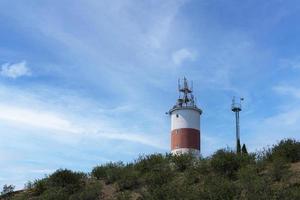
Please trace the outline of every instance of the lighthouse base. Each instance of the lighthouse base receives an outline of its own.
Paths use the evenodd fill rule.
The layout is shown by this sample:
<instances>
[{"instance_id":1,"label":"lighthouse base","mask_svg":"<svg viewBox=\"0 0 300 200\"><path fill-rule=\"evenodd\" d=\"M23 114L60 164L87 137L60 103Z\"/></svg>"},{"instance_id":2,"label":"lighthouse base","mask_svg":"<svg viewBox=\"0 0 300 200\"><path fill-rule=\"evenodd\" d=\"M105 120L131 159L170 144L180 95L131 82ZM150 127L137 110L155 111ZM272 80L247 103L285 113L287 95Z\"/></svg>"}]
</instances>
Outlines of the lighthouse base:
<instances>
[{"instance_id":1,"label":"lighthouse base","mask_svg":"<svg viewBox=\"0 0 300 200\"><path fill-rule=\"evenodd\" d=\"M189 154L191 154L196 157L200 157L200 150L196 149L186 148L177 148L179 149L175 149L171 151L171 154L174 155Z\"/></svg>"}]
</instances>

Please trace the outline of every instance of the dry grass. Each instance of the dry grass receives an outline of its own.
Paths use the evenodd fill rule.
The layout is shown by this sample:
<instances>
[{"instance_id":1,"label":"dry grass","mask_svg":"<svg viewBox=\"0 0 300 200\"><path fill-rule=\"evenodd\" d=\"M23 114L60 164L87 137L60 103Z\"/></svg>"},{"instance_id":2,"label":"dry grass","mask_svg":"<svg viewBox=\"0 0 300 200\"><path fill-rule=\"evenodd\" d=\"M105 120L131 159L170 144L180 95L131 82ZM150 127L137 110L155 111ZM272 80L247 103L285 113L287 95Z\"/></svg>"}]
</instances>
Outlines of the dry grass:
<instances>
[{"instance_id":1,"label":"dry grass","mask_svg":"<svg viewBox=\"0 0 300 200\"><path fill-rule=\"evenodd\" d=\"M292 178L291 176L290 181L292 184L299 183L300 183L300 162L296 162L298 163L292 163L291 166L290 170L292 171Z\"/></svg>"},{"instance_id":2,"label":"dry grass","mask_svg":"<svg viewBox=\"0 0 300 200\"><path fill-rule=\"evenodd\" d=\"M298 163L292 163L291 166L291 170L297 174L300 174L300 162L296 162Z\"/></svg>"}]
</instances>

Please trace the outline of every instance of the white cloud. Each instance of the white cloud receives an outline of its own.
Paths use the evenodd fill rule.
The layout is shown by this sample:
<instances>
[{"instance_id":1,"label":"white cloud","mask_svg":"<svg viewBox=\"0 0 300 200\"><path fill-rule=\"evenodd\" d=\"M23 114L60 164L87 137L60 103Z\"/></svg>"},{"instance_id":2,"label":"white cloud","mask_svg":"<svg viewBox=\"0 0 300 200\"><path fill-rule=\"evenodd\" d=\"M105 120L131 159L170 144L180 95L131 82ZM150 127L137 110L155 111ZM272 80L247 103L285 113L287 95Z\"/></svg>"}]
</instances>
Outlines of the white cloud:
<instances>
[{"instance_id":1,"label":"white cloud","mask_svg":"<svg viewBox=\"0 0 300 200\"><path fill-rule=\"evenodd\" d=\"M14 64L6 63L1 66L1 69L0 74L3 76L11 78L15 78L13 79L23 76L27 76L31 75L30 69L27 66L26 61L21 61L23 62L16 63Z\"/></svg>"},{"instance_id":2,"label":"white cloud","mask_svg":"<svg viewBox=\"0 0 300 200\"><path fill-rule=\"evenodd\" d=\"M60 114L43 110L38 110L27 108L23 108L4 104L0 104L0 120L4 120L15 124L19 127L20 126L25 126L33 128L40 128L49 130L60 131L68 138L80 137L88 133L90 137L94 136L94 137L107 139L114 140L120 140L138 143L150 146L161 149L165 149L166 145L154 139L143 134L125 133L124 130L118 130L113 127L109 127L110 122L106 122L102 120L102 124L99 126L95 126L96 122L93 122L98 119L90 119L90 121L84 122L77 115L76 120L70 120L65 117L60 116ZM105 128L100 133L98 130Z\"/></svg>"},{"instance_id":3,"label":"white cloud","mask_svg":"<svg viewBox=\"0 0 300 200\"><path fill-rule=\"evenodd\" d=\"M273 90L280 94L284 95L288 95L296 98L300 98L300 88L298 88L290 86L282 85L281 85L274 87Z\"/></svg>"},{"instance_id":4,"label":"white cloud","mask_svg":"<svg viewBox=\"0 0 300 200\"><path fill-rule=\"evenodd\" d=\"M276 107L277 112L270 116L262 117L264 118L250 119L246 124L246 128L244 128L245 132L249 132L244 136L244 140L246 141L250 151L254 151L262 148L263 147L271 146L279 141L284 138L292 138L299 139L299 135L300 127L299 129L300 117L300 104L297 102L300 97L300 89L292 86L286 85L279 85L274 87L273 86L273 90L280 95L284 95L295 98L295 99L288 98L285 102Z\"/></svg>"},{"instance_id":5,"label":"white cloud","mask_svg":"<svg viewBox=\"0 0 300 200\"><path fill-rule=\"evenodd\" d=\"M141 134L117 133L109 133L105 132L102 133L98 132L97 135L103 138L111 139L128 141L132 142L136 142L142 144L154 147L160 149L166 149L166 148L168 145L158 141L153 138L147 137Z\"/></svg>"},{"instance_id":6,"label":"white cloud","mask_svg":"<svg viewBox=\"0 0 300 200\"><path fill-rule=\"evenodd\" d=\"M72 123L67 120L62 118L55 114L46 111L36 110L25 108L21 108L14 106L0 104L0 119L5 120L11 121L15 123L31 126L49 129L56 130L64 131L73 133L77 133L81 130L72 126Z\"/></svg>"},{"instance_id":7,"label":"white cloud","mask_svg":"<svg viewBox=\"0 0 300 200\"><path fill-rule=\"evenodd\" d=\"M284 110L279 113L264 119L259 122L261 123L256 124L251 132L256 134L249 136L247 136L247 140L252 148L252 150L274 144L284 138L292 138L299 139L299 133L300 129L299 127L300 119L300 115L299 106L293 110L286 111Z\"/></svg>"},{"instance_id":8,"label":"white cloud","mask_svg":"<svg viewBox=\"0 0 300 200\"><path fill-rule=\"evenodd\" d=\"M32 169L27 171L31 172L29 173L45 174L49 174L54 172L56 170L54 169Z\"/></svg>"},{"instance_id":9,"label":"white cloud","mask_svg":"<svg viewBox=\"0 0 300 200\"><path fill-rule=\"evenodd\" d=\"M116 112L127 112L132 109L130 105L124 105L114 108L110 108L108 109L101 107L96 103L87 99L82 98L73 94L67 94L67 91L55 91L49 88L43 88L41 93L36 90L33 94L31 91L17 89L12 87L1 86L0 89L0 95L1 99L0 106L0 121L10 125L27 129L38 130L43 129L55 133L50 136L58 139L63 142L72 139L77 142L88 134L91 137L101 138L111 140L119 140L137 143L162 149L164 145L160 141L155 139L157 137L149 137L147 133L136 133L140 130L128 133L127 127L120 126L114 117L110 117L110 114ZM92 110L95 112L86 112Z\"/></svg>"},{"instance_id":10,"label":"white cloud","mask_svg":"<svg viewBox=\"0 0 300 200\"><path fill-rule=\"evenodd\" d=\"M175 65L181 65L184 61L188 60L192 61L195 60L196 56L197 55L193 52L185 48L178 50L172 54L172 60Z\"/></svg>"}]
</instances>

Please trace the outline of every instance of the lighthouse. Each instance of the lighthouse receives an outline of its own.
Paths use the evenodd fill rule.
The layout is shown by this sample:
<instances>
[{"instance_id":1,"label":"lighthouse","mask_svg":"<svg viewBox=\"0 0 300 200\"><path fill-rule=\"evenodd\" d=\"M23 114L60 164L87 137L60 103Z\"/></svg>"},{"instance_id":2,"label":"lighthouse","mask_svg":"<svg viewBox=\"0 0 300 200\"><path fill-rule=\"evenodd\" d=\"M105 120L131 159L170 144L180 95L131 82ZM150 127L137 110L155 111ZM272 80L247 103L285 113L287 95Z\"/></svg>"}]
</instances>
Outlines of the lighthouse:
<instances>
[{"instance_id":1,"label":"lighthouse","mask_svg":"<svg viewBox=\"0 0 300 200\"><path fill-rule=\"evenodd\" d=\"M179 97L175 105L170 109L168 113L171 117L171 153L174 155L179 154L190 153L196 156L200 156L200 115L202 114L202 110L197 107L195 99L193 95L193 87L192 83L188 85L188 81L184 77L182 85L180 80L178 80L178 85Z\"/></svg>"}]
</instances>

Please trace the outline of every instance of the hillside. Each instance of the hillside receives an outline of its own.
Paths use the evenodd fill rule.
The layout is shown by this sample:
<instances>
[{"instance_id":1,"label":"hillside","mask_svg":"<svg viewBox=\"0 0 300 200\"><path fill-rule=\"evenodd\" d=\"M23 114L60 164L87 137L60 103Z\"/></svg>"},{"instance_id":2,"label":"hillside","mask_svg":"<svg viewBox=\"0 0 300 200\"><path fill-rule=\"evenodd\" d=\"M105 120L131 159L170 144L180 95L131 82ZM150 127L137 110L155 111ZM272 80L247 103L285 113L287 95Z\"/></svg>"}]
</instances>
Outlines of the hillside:
<instances>
[{"instance_id":1,"label":"hillside","mask_svg":"<svg viewBox=\"0 0 300 200\"><path fill-rule=\"evenodd\" d=\"M229 149L220 149L211 156L206 158L196 159L190 155L173 156L157 154L139 157L135 162L126 164L121 162L115 163L108 163L104 165L96 166L88 175L80 172L75 172L65 169L60 169L45 178L27 184L26 189L17 193L8 193L3 195L1 199L20 200L82 200L111 199L121 200L130 199L144 199L155 200L172 199L177 200L188 199L208 199L212 200L227 199L253 199L257 200L264 199L293 200L300 199L300 142L290 139L281 141L272 147L261 152L236 154Z\"/></svg>"}]
</instances>

